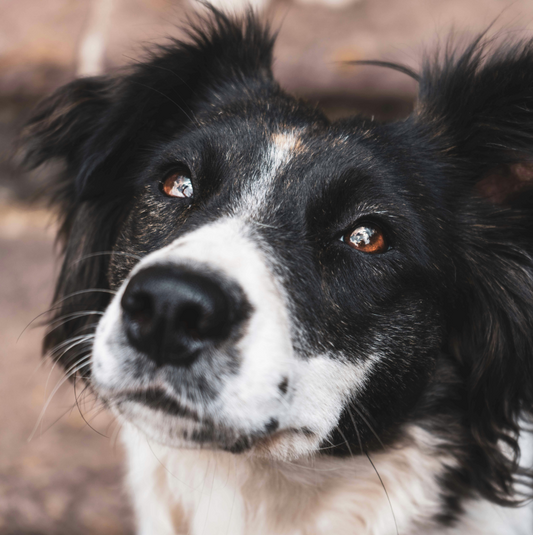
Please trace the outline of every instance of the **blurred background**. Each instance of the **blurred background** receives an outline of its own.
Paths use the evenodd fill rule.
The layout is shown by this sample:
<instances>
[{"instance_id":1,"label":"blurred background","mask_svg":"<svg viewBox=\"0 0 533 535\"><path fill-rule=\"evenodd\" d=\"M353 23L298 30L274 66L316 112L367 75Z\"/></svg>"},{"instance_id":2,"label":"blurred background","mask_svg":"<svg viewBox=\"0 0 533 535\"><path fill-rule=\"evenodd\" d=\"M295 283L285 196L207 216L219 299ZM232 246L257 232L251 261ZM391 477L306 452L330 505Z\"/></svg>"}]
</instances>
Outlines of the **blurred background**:
<instances>
[{"instance_id":1,"label":"blurred background","mask_svg":"<svg viewBox=\"0 0 533 535\"><path fill-rule=\"evenodd\" d=\"M185 0L0 0L0 431L0 535L133 534L132 516L122 484L122 453L114 420L90 397L75 391L70 383L63 383L61 372L39 358L43 331L38 322L50 303L58 263L54 243L54 215L32 200L46 172L22 173L11 156L13 140L35 102L77 76L110 73L142 56L144 46L163 41L166 36L180 37L186 13L199 7ZM254 0L254 5L279 31L274 72L283 87L322 105L332 118L360 112L384 120L395 120L409 114L416 97L416 84L407 76L386 69L345 65L348 60L374 59L399 62L416 70L425 54L444 42L448 35L470 36L485 29L496 19L495 28L507 34L519 30L533 38L533 2L529 0ZM243 9L243 0L218 0L217 5L237 12Z\"/></svg>"}]
</instances>

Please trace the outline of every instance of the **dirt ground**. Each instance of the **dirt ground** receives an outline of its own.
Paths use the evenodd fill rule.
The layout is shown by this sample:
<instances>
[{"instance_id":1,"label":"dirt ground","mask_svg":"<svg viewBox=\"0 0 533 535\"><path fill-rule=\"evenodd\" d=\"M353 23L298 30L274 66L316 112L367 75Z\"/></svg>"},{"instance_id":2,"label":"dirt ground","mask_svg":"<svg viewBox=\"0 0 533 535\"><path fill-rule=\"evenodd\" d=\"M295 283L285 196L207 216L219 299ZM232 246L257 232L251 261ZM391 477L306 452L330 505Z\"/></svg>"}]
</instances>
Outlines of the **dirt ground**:
<instances>
[{"instance_id":1,"label":"dirt ground","mask_svg":"<svg viewBox=\"0 0 533 535\"><path fill-rule=\"evenodd\" d=\"M0 535L83 535L87 534L126 535L132 532L132 517L122 485L122 452L117 438L118 430L109 414L101 413L89 397L80 403L85 418L95 430L87 426L76 405L71 383L62 385L53 397L40 422L39 418L51 394L62 378L61 373L40 357L40 344L44 329L38 326L39 319L22 332L32 320L47 309L51 300L53 277L57 267L54 254L53 230L48 213L4 205L0 209L0 430ZM35 427L33 438L29 440Z\"/></svg>"}]
</instances>

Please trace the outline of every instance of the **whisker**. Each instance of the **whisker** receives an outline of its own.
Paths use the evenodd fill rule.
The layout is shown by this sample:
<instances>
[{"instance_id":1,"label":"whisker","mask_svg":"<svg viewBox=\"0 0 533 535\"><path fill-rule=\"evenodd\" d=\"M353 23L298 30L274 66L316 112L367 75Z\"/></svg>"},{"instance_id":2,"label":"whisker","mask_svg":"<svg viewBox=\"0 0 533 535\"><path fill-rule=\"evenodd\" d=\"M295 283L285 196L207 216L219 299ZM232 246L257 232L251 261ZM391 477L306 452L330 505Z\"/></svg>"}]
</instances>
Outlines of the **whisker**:
<instances>
[{"instance_id":1,"label":"whisker","mask_svg":"<svg viewBox=\"0 0 533 535\"><path fill-rule=\"evenodd\" d=\"M113 448L116 448L117 440L118 442L118 437L124 425L124 423L119 421L116 417L115 417L111 425L114 423L118 423L118 424L111 437L111 443L113 446Z\"/></svg>"},{"instance_id":2,"label":"whisker","mask_svg":"<svg viewBox=\"0 0 533 535\"><path fill-rule=\"evenodd\" d=\"M89 339L93 338L95 334L91 333L89 334L81 335L70 338L58 344L53 348L46 353L49 358L53 358L55 353L56 353L65 347L74 342L78 342L82 340Z\"/></svg>"},{"instance_id":3,"label":"whisker","mask_svg":"<svg viewBox=\"0 0 533 535\"><path fill-rule=\"evenodd\" d=\"M326 446L322 447L316 449L316 451L320 451L332 449L336 448L343 445L341 444L343 443L335 444L334 444L330 442L331 445L330 446Z\"/></svg>"},{"instance_id":4,"label":"whisker","mask_svg":"<svg viewBox=\"0 0 533 535\"><path fill-rule=\"evenodd\" d=\"M349 406L347 406L347 411L349 415L355 430L357 437L361 453L361 454L365 453L363 447L361 438L358 427L356 423L352 413Z\"/></svg>"},{"instance_id":5,"label":"whisker","mask_svg":"<svg viewBox=\"0 0 533 535\"><path fill-rule=\"evenodd\" d=\"M46 332L48 334L52 332L56 329L67 323L72 320L87 316L98 315L103 316L105 312L91 310L89 311L81 312L63 315L50 322L49 327ZM53 324L58 323L57 326Z\"/></svg>"},{"instance_id":6,"label":"whisker","mask_svg":"<svg viewBox=\"0 0 533 535\"><path fill-rule=\"evenodd\" d=\"M85 416L82 411L79 403L79 399L76 390L76 380L74 383L74 392L76 405L78 409L79 413L81 417L89 428L91 429L99 435L103 437L108 438L106 435L98 431L93 427L90 424L86 419ZM82 393L89 387L88 383L87 385L82 392Z\"/></svg>"},{"instance_id":7,"label":"whisker","mask_svg":"<svg viewBox=\"0 0 533 535\"><path fill-rule=\"evenodd\" d=\"M399 531L395 513L388 492L380 475L376 467L370 457L369 453L365 450L363 448L361 437L356 423L352 413L348 405L347 410L354 427L355 432L356 432L361 452L365 454L368 459L378 478L385 493L391 512L394 522L397 535L399 535Z\"/></svg>"},{"instance_id":8,"label":"whisker","mask_svg":"<svg viewBox=\"0 0 533 535\"><path fill-rule=\"evenodd\" d=\"M82 312L74 312L71 314L65 314L54 319L49 322L48 327L52 327L51 331L52 330L56 329L62 325L63 325L72 319L81 318L84 316L102 316L105 314L100 310L85 310ZM54 325L55 323L63 321L58 325Z\"/></svg>"},{"instance_id":9,"label":"whisker","mask_svg":"<svg viewBox=\"0 0 533 535\"><path fill-rule=\"evenodd\" d=\"M352 405L352 408L356 411L358 415L363 421L367 426L368 428L374 435L382 447L385 448L385 447L381 439L365 417L362 412L363 407L361 407L361 410L356 407L358 406ZM350 415L352 418L353 421L353 414L352 416L350 412ZM355 400L353 400L353 403L355 403Z\"/></svg>"},{"instance_id":10,"label":"whisker","mask_svg":"<svg viewBox=\"0 0 533 535\"><path fill-rule=\"evenodd\" d=\"M261 227L275 229L275 230L279 230L279 226L269 225L270 224L261 223L257 221L253 221L253 224Z\"/></svg>"},{"instance_id":11,"label":"whisker","mask_svg":"<svg viewBox=\"0 0 533 535\"><path fill-rule=\"evenodd\" d=\"M156 93L165 98L177 107L193 124L200 126L200 124L187 113L180 105L167 95L153 87L143 84L139 82L131 81L135 84L155 92Z\"/></svg>"},{"instance_id":12,"label":"whisker","mask_svg":"<svg viewBox=\"0 0 533 535\"><path fill-rule=\"evenodd\" d=\"M98 293L107 293L115 296L117 292L112 290L99 288L92 288L94 289L79 290L81 291L74 292L53 303L51 307L45 311L39 314L28 323L17 338L17 342L18 342L26 330L37 320L41 317L59 308L59 305L65 301L76 296L93 292Z\"/></svg>"},{"instance_id":13,"label":"whisker","mask_svg":"<svg viewBox=\"0 0 533 535\"><path fill-rule=\"evenodd\" d=\"M355 457L352 451L349 443L347 439L342 431L339 426L339 428L337 430L340 432L339 433L343 439L347 447L351 457Z\"/></svg>"},{"instance_id":14,"label":"whisker","mask_svg":"<svg viewBox=\"0 0 533 535\"><path fill-rule=\"evenodd\" d=\"M72 412L75 407L75 404L73 404L49 425L45 428L41 430L41 436L47 432L49 430L68 414ZM30 440L29 438L28 441Z\"/></svg>"},{"instance_id":15,"label":"whisker","mask_svg":"<svg viewBox=\"0 0 533 535\"><path fill-rule=\"evenodd\" d=\"M74 334L81 333L85 331L93 329L92 330L92 332L86 333L86 336L94 336L95 334L95 329L98 325L98 321L93 323L89 323L85 325L83 325L75 330Z\"/></svg>"},{"instance_id":16,"label":"whisker","mask_svg":"<svg viewBox=\"0 0 533 535\"><path fill-rule=\"evenodd\" d=\"M81 359L74 365L74 369L70 369L66 373L65 377L61 380L58 383L48 398L29 437L28 442L32 440L39 426L43 420L45 413L53 398L61 386L68 380L78 371L88 364L87 363L90 358L91 354L89 354Z\"/></svg>"},{"instance_id":17,"label":"whisker","mask_svg":"<svg viewBox=\"0 0 533 535\"><path fill-rule=\"evenodd\" d=\"M42 358L41 362L37 365L34 371L32 372L27 381L27 384L32 380L35 375L48 361L48 360L52 355L50 352L58 349L58 346L56 346L49 351L48 351L46 355ZM86 329L96 327L97 323L92 323L94 324L89 324L77 330L76 332L80 332ZM50 375L57 364L60 358L55 359L49 374ZM72 337L63 343L71 342L73 339ZM93 334L92 332L88 335L83 336L88 336Z\"/></svg>"},{"instance_id":18,"label":"whisker","mask_svg":"<svg viewBox=\"0 0 533 535\"><path fill-rule=\"evenodd\" d=\"M113 255L129 257L139 261L143 258L142 257L134 254L121 251L103 251L99 252L88 254L81 257L81 258L70 264L73 267L81 262L91 258L107 255Z\"/></svg>"},{"instance_id":19,"label":"whisker","mask_svg":"<svg viewBox=\"0 0 533 535\"><path fill-rule=\"evenodd\" d=\"M154 69L158 69L163 71L168 72L174 76L182 83L191 91L193 95L197 94L187 81L180 76L174 71L170 69L159 66L151 63L150 68ZM187 116L191 121L191 122L197 126L200 126L200 122L196 116L193 110L186 100L178 93L177 97L178 96L187 107L189 111L194 119L193 121L187 114ZM125 54L124 53L124 57L140 65L141 65L145 62L140 61ZM185 113L183 109L182 111Z\"/></svg>"},{"instance_id":20,"label":"whisker","mask_svg":"<svg viewBox=\"0 0 533 535\"><path fill-rule=\"evenodd\" d=\"M83 335L69 339L56 346L53 351L49 352L48 356L54 358L54 363L51 368L49 373L47 379L45 386L45 393L49 385L48 384L49 380L53 371L64 355L73 348L85 342L88 342L94 338L94 334L86 334L88 335ZM68 344L72 344L64 350L58 357L54 357L54 353L56 353Z\"/></svg>"},{"instance_id":21,"label":"whisker","mask_svg":"<svg viewBox=\"0 0 533 535\"><path fill-rule=\"evenodd\" d=\"M308 466L301 464L300 464L285 460L284 460L280 462L288 465L297 467L299 469L304 469L315 472L319 472L323 473L330 472L334 472L342 470L342 468L338 467L327 468L321 469L322 468L317 468L314 466Z\"/></svg>"},{"instance_id":22,"label":"whisker","mask_svg":"<svg viewBox=\"0 0 533 535\"><path fill-rule=\"evenodd\" d=\"M369 454L366 450L365 452L366 456L368 459L377 476L386 495L394 522L396 531L396 534L399 535L399 531L396 518L388 492L380 475L371 458Z\"/></svg>"}]
</instances>

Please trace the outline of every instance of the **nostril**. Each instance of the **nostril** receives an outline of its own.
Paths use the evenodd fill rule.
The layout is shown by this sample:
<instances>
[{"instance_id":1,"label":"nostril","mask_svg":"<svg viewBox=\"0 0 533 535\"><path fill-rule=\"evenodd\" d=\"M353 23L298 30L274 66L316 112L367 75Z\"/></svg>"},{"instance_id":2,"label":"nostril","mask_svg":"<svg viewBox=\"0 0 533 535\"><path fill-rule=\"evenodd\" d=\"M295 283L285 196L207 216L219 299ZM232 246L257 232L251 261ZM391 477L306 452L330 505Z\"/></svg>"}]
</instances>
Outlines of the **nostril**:
<instances>
[{"instance_id":1,"label":"nostril","mask_svg":"<svg viewBox=\"0 0 533 535\"><path fill-rule=\"evenodd\" d=\"M145 351L150 349L148 340L155 340L157 327L156 308L153 295L143 290L134 282L134 284L129 284L121 300L121 304L123 311L127 337L133 345L139 349Z\"/></svg>"},{"instance_id":2,"label":"nostril","mask_svg":"<svg viewBox=\"0 0 533 535\"><path fill-rule=\"evenodd\" d=\"M129 317L132 320L141 324L147 324L152 321L154 313L154 305L152 297L148 294L143 292L126 292L123 297L122 302L122 307L124 311Z\"/></svg>"},{"instance_id":3,"label":"nostril","mask_svg":"<svg viewBox=\"0 0 533 535\"><path fill-rule=\"evenodd\" d=\"M192 304L194 305L183 306L177 314L174 320L174 329L177 331L182 330L184 334L194 340L198 340L202 338L204 329L202 328L205 321L205 311L201 309L198 305Z\"/></svg>"}]
</instances>

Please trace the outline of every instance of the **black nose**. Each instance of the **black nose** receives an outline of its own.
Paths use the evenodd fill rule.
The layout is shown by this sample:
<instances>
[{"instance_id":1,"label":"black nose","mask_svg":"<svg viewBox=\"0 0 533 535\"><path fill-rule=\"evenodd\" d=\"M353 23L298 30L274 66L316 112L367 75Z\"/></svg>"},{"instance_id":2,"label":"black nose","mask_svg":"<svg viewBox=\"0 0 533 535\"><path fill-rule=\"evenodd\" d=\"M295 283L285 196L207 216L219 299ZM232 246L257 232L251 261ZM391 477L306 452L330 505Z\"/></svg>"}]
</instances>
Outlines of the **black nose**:
<instances>
[{"instance_id":1,"label":"black nose","mask_svg":"<svg viewBox=\"0 0 533 535\"><path fill-rule=\"evenodd\" d=\"M168 364L179 366L188 365L207 347L228 339L247 315L247 309L242 294L236 285L188 269L175 266L162 265L149 267L140 271L129 281L121 301L124 324L127 336L131 344L159 365Z\"/></svg>"}]
</instances>

